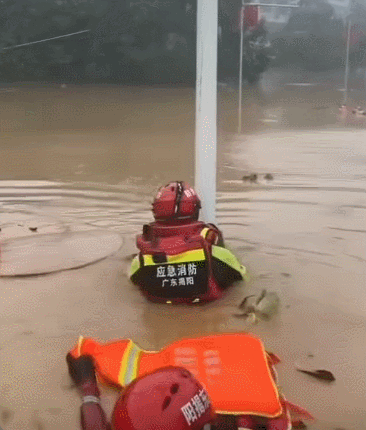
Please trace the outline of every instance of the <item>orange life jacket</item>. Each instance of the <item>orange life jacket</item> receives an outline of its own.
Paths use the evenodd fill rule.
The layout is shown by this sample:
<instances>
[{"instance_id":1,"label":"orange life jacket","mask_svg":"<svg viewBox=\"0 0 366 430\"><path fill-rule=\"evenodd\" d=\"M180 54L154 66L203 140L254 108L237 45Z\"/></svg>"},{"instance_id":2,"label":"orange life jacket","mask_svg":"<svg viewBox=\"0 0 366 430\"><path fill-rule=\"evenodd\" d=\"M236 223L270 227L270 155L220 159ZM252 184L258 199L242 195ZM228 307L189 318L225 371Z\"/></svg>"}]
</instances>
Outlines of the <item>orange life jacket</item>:
<instances>
[{"instance_id":1,"label":"orange life jacket","mask_svg":"<svg viewBox=\"0 0 366 430\"><path fill-rule=\"evenodd\" d=\"M270 367L273 363L270 355L266 352L262 343L258 338L248 334L238 334L234 333L179 340L157 352L143 350L130 340L122 340L101 344L91 339L80 338L78 344L69 352L76 357L86 354L90 355L95 359L97 375L100 381L106 384L122 387L126 386L134 379L161 367L172 365L185 367L206 387L216 412L222 414L247 415L255 415L271 418L281 416L282 409L278 391Z\"/></svg>"}]
</instances>

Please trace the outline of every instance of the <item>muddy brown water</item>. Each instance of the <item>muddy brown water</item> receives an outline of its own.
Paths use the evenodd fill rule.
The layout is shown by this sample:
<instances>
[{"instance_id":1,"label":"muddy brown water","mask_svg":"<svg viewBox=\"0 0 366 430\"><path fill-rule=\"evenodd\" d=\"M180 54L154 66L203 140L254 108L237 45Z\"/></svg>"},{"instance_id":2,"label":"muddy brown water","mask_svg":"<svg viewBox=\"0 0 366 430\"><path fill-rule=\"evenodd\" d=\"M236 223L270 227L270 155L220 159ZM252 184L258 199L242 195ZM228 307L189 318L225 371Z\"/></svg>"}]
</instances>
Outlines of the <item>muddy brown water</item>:
<instances>
[{"instance_id":1,"label":"muddy brown water","mask_svg":"<svg viewBox=\"0 0 366 430\"><path fill-rule=\"evenodd\" d=\"M143 223L151 220L150 203L157 186L176 178L193 182L194 140L194 92L191 88L101 87L16 85L0 92L0 172L1 240L34 237L35 245L43 240L39 234L56 233L59 226L101 229L121 234L123 247L98 263L76 270L29 278L0 278L0 355L1 369L0 392L0 426L4 429L78 429L79 398L71 388L65 365L65 355L81 334L103 340L129 337L146 349L156 350L179 337L221 332L248 330L262 337L267 348L278 354L283 361L278 367L281 386L288 399L305 407L318 419L310 429L366 429L366 347L366 215L366 136L363 119L338 120L338 107L343 94L329 88L297 89L283 86L267 93L254 90L244 90L243 135L236 136L236 91L228 86L219 87L218 123L219 127L217 220L229 245L248 268L250 279L246 285L238 285L220 302L197 308L160 306L147 303L127 280L128 256L135 251L134 240ZM272 320L253 325L233 316L244 295L258 292L263 288L277 292L281 299L280 313ZM337 379L333 385L324 384L294 370L297 365L331 370ZM109 414L117 394L103 388L103 403ZM241 176L258 173L258 183L242 183ZM265 173L273 173L273 181L264 180ZM38 223L40 232L29 232ZM361 95L352 102L359 105Z\"/></svg>"}]
</instances>

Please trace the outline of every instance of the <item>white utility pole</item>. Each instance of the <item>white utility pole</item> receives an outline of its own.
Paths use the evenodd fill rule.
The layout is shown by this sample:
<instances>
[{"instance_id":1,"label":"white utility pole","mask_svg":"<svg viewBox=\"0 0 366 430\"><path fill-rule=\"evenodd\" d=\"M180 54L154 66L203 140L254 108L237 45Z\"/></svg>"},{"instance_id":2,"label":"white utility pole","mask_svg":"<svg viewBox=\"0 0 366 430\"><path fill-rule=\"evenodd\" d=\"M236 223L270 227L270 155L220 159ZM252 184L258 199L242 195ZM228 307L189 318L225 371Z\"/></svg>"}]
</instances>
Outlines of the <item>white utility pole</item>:
<instances>
[{"instance_id":1,"label":"white utility pole","mask_svg":"<svg viewBox=\"0 0 366 430\"><path fill-rule=\"evenodd\" d=\"M344 104L345 106L348 100L348 87L349 67L349 56L350 46L351 26L351 19L349 19L348 22L347 40L346 55L345 73L344 80Z\"/></svg>"},{"instance_id":2,"label":"white utility pole","mask_svg":"<svg viewBox=\"0 0 366 430\"><path fill-rule=\"evenodd\" d=\"M216 198L217 132L217 56L218 34L218 0L197 0L197 37L196 102L196 125L195 148L195 187L202 200L202 212L204 222L216 223L216 214L215 210L216 202Z\"/></svg>"},{"instance_id":3,"label":"white utility pole","mask_svg":"<svg viewBox=\"0 0 366 430\"><path fill-rule=\"evenodd\" d=\"M240 54L239 75L239 94L238 115L238 134L242 133L241 132L242 114L242 82L243 72L242 68L243 64L243 41L244 33L243 35L244 19L244 8L245 10L244 0L242 0L242 4L240 16Z\"/></svg>"}]
</instances>

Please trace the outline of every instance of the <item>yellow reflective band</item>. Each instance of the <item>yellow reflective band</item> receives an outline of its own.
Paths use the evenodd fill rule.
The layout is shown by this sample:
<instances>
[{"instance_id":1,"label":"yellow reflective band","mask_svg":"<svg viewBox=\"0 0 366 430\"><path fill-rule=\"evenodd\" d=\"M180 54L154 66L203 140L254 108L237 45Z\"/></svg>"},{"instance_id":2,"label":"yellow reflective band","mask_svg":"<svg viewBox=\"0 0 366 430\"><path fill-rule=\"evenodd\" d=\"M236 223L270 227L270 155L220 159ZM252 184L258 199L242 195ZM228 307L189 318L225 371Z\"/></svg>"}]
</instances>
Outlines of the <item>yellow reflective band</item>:
<instances>
[{"instance_id":1,"label":"yellow reflective band","mask_svg":"<svg viewBox=\"0 0 366 430\"><path fill-rule=\"evenodd\" d=\"M130 269L129 276L130 277L131 277L139 270L140 266L139 256L137 256L133 258Z\"/></svg>"},{"instance_id":2,"label":"yellow reflective band","mask_svg":"<svg viewBox=\"0 0 366 430\"><path fill-rule=\"evenodd\" d=\"M209 230L210 229L206 227L204 228L203 228L200 234L203 238L206 238L206 236Z\"/></svg>"},{"instance_id":3,"label":"yellow reflective band","mask_svg":"<svg viewBox=\"0 0 366 430\"><path fill-rule=\"evenodd\" d=\"M246 273L246 269L245 267L241 265L237 258L227 249L222 247L220 247L213 245L212 248L212 256L223 262L232 268L240 273L244 279Z\"/></svg>"},{"instance_id":4,"label":"yellow reflective band","mask_svg":"<svg viewBox=\"0 0 366 430\"><path fill-rule=\"evenodd\" d=\"M130 340L129 341L128 345L122 359L120 371L118 377L118 382L121 386L125 387L137 377L138 371L138 365L140 354L142 350L135 344Z\"/></svg>"},{"instance_id":5,"label":"yellow reflective band","mask_svg":"<svg viewBox=\"0 0 366 430\"><path fill-rule=\"evenodd\" d=\"M167 259L166 263L154 263L152 255L143 255L144 261L144 265L149 266L167 264L173 264L190 262L195 261L205 261L205 254L203 249L195 249L197 250L192 250L182 253L175 255L166 255Z\"/></svg>"},{"instance_id":6,"label":"yellow reflective band","mask_svg":"<svg viewBox=\"0 0 366 430\"><path fill-rule=\"evenodd\" d=\"M84 342L84 337L80 335L78 341L77 349L78 353L78 357L80 357L82 353L81 349Z\"/></svg>"},{"instance_id":7,"label":"yellow reflective band","mask_svg":"<svg viewBox=\"0 0 366 430\"><path fill-rule=\"evenodd\" d=\"M151 255L143 255L144 262L144 266L148 266L155 265L154 261L153 260L153 256Z\"/></svg>"},{"instance_id":8,"label":"yellow reflective band","mask_svg":"<svg viewBox=\"0 0 366 430\"><path fill-rule=\"evenodd\" d=\"M168 263L182 263L196 261L203 261L206 259L204 250L202 249L197 249L195 250L191 250L180 254L169 256L167 256L168 260Z\"/></svg>"}]
</instances>

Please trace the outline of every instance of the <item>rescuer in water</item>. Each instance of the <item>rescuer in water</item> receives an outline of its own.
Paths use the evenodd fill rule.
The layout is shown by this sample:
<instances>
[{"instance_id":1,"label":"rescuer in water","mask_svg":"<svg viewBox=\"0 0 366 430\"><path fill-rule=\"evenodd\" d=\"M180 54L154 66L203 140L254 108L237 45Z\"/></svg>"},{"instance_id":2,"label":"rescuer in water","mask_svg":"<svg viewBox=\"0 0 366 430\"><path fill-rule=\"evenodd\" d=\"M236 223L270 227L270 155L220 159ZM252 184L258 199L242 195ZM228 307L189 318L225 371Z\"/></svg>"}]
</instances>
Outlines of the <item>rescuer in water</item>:
<instances>
[{"instance_id":1,"label":"rescuer in water","mask_svg":"<svg viewBox=\"0 0 366 430\"><path fill-rule=\"evenodd\" d=\"M134 380L124 389L115 404L109 424L100 402L100 393L97 383L93 357L86 355L82 355L76 359L70 352L66 358L70 375L82 398L81 413L81 430L236 430L240 429L257 430L291 430L291 417L286 403L281 399L282 412L277 418L269 418L253 415L221 415L215 414L210 398L202 384L185 368L173 366L160 368Z\"/></svg>"},{"instance_id":2,"label":"rescuer in water","mask_svg":"<svg viewBox=\"0 0 366 430\"><path fill-rule=\"evenodd\" d=\"M143 233L137 236L136 242L139 253L132 261L130 275L132 282L139 286L143 294L151 301L167 303L187 303L208 302L221 298L225 290L236 281L244 280L245 269L231 252L225 248L222 234L216 226L199 221L199 212L201 208L201 202L195 190L185 182L175 181L159 189L152 206L152 210L155 221L143 226Z\"/></svg>"},{"instance_id":3,"label":"rescuer in water","mask_svg":"<svg viewBox=\"0 0 366 430\"><path fill-rule=\"evenodd\" d=\"M100 393L97 384L93 360L90 356L82 356L76 359L69 353L67 359L70 375L77 387L82 397L81 416L81 426L83 430L198 430L207 429L206 425L211 423L214 418L214 412L207 393L203 387L191 374L188 370L178 367L170 367L162 368L135 380L125 388L115 404L110 424L107 420L106 415L100 404Z\"/></svg>"}]
</instances>

